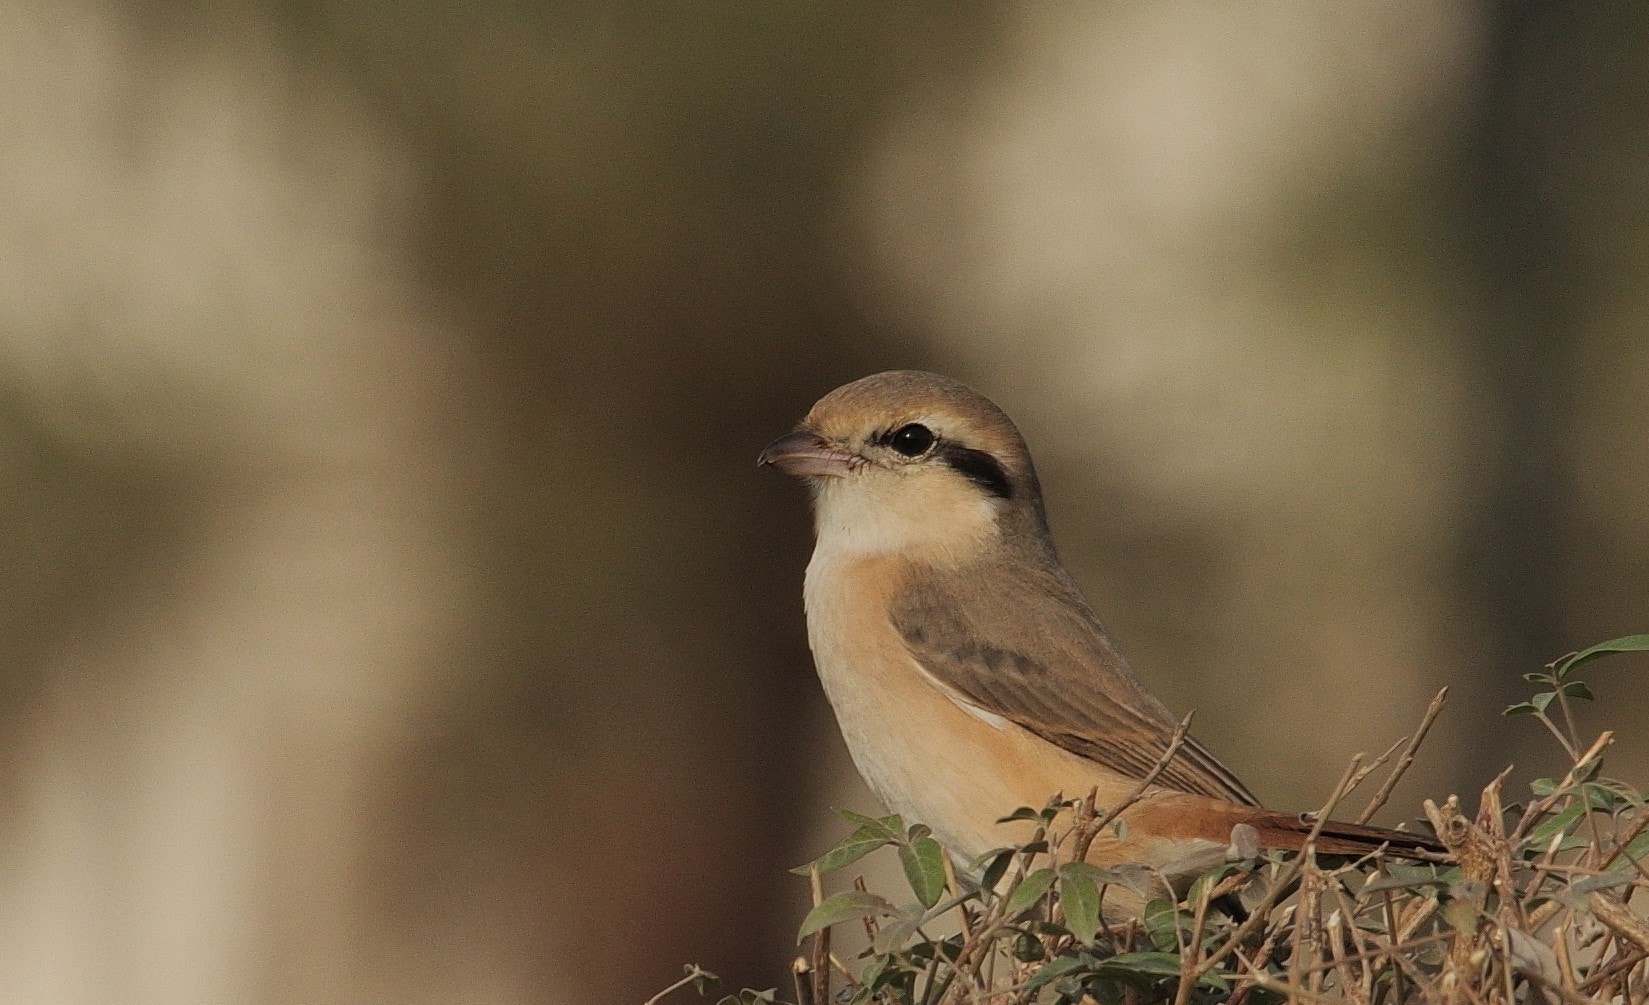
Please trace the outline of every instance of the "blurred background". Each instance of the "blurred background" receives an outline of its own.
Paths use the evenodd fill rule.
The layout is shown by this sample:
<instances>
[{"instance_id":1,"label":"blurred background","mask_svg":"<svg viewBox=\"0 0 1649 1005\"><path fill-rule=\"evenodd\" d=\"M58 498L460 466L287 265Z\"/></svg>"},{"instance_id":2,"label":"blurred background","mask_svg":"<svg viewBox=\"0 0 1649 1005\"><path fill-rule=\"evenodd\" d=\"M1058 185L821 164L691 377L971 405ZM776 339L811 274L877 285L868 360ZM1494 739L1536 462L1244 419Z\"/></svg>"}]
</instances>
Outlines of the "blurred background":
<instances>
[{"instance_id":1,"label":"blurred background","mask_svg":"<svg viewBox=\"0 0 1649 1005\"><path fill-rule=\"evenodd\" d=\"M1649 9L1559 11L1535 3L1235 4L491 3L0 1L0 1001L639 1003L695 960L741 986L782 982L806 884L784 872L843 836L826 806L876 810L850 768L804 648L800 585L811 535L803 490L752 460L837 383L892 366L936 369L975 384L1018 419L1039 460L1062 553L1145 677L1269 803L1314 807L1355 751L1375 752L1409 729L1442 683L1454 695L1421 761L1381 819L1390 824L1516 760L1524 777L1560 770L1560 752L1532 721L1497 716L1531 691L1518 675L1598 640L1649 629L1649 104ZM1649 782L1642 664L1619 660L1587 672L1606 704L1583 725L1621 729L1610 773Z\"/></svg>"}]
</instances>

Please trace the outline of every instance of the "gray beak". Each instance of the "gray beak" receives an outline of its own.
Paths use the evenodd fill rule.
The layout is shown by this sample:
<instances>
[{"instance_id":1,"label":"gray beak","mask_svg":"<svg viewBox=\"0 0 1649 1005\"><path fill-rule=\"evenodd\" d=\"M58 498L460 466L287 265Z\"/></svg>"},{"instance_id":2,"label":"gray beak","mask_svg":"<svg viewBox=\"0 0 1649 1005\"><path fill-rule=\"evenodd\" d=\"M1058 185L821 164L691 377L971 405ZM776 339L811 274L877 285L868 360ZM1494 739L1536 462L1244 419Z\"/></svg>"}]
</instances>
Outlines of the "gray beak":
<instances>
[{"instance_id":1,"label":"gray beak","mask_svg":"<svg viewBox=\"0 0 1649 1005\"><path fill-rule=\"evenodd\" d=\"M794 431L775 440L766 447L757 458L758 466L771 465L789 475L797 477L843 477L851 471L855 455L830 445L809 428L800 427Z\"/></svg>"}]
</instances>

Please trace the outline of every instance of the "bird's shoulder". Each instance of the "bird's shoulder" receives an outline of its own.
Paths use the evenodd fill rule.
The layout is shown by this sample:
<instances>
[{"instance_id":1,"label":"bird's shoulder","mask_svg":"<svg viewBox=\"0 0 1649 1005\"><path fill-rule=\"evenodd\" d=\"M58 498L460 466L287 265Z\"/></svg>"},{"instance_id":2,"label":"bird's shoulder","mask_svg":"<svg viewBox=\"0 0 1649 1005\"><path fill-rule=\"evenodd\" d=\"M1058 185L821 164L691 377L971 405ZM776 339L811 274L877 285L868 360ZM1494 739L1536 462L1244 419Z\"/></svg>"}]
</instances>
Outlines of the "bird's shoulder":
<instances>
[{"instance_id":1,"label":"bird's shoulder","mask_svg":"<svg viewBox=\"0 0 1649 1005\"><path fill-rule=\"evenodd\" d=\"M1065 749L1133 777L1144 777L1163 755L1176 723L1164 706L1146 689L1062 568L1050 558L1007 554L953 568L918 564L905 569L890 593L889 616L893 626L926 675L984 711L1008 719ZM1158 777L1166 787L1242 803L1255 801L1239 780L1195 740L1189 740Z\"/></svg>"},{"instance_id":2,"label":"bird's shoulder","mask_svg":"<svg viewBox=\"0 0 1649 1005\"><path fill-rule=\"evenodd\" d=\"M1166 709L1145 689L1065 571L1052 563L1001 556L955 568L912 563L891 592L890 614L895 627L911 648L950 664L976 664L980 670L1003 670L1005 678L1013 683L1064 680L1102 690L1146 719L1172 727L1173 721Z\"/></svg>"}]
</instances>

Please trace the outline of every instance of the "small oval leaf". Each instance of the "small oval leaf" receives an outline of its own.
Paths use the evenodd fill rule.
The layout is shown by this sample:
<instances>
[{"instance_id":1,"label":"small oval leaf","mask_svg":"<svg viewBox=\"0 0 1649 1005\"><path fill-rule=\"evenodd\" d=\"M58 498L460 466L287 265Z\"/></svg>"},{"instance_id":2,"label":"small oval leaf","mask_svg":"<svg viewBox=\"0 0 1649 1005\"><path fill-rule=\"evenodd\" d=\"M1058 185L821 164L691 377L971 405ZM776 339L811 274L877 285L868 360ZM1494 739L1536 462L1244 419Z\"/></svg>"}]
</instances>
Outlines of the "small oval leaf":
<instances>
[{"instance_id":1,"label":"small oval leaf","mask_svg":"<svg viewBox=\"0 0 1649 1005\"><path fill-rule=\"evenodd\" d=\"M1010 848L988 852L969 865L967 872L980 875L979 885L986 890L995 890L1015 856L1015 851ZM984 863L988 857L989 863Z\"/></svg>"},{"instance_id":2,"label":"small oval leaf","mask_svg":"<svg viewBox=\"0 0 1649 1005\"><path fill-rule=\"evenodd\" d=\"M1576 680L1567 682L1562 685L1562 692L1567 697L1590 701L1596 699L1586 682Z\"/></svg>"},{"instance_id":3,"label":"small oval leaf","mask_svg":"<svg viewBox=\"0 0 1649 1005\"><path fill-rule=\"evenodd\" d=\"M1154 898L1146 902L1142 920L1151 943L1160 950L1165 951L1175 948L1179 944L1180 938L1178 930L1182 916L1176 905L1166 898Z\"/></svg>"},{"instance_id":4,"label":"small oval leaf","mask_svg":"<svg viewBox=\"0 0 1649 1005\"><path fill-rule=\"evenodd\" d=\"M815 867L822 876L855 862L870 852L890 843L892 839L884 835L879 828L861 827L839 844L812 862L789 870L796 875L807 876Z\"/></svg>"},{"instance_id":5,"label":"small oval leaf","mask_svg":"<svg viewBox=\"0 0 1649 1005\"><path fill-rule=\"evenodd\" d=\"M1038 970L1025 985L1026 990L1033 990L1086 966L1083 960L1078 957L1062 956L1051 961Z\"/></svg>"},{"instance_id":6,"label":"small oval leaf","mask_svg":"<svg viewBox=\"0 0 1649 1005\"><path fill-rule=\"evenodd\" d=\"M1559 660L1553 666L1556 675L1560 680L1570 671L1582 664L1603 656L1624 652L1649 651L1649 634L1641 634L1614 639L1598 644Z\"/></svg>"},{"instance_id":7,"label":"small oval leaf","mask_svg":"<svg viewBox=\"0 0 1649 1005\"><path fill-rule=\"evenodd\" d=\"M1099 909L1100 901L1098 889L1092 877L1073 866L1083 866L1087 863L1068 863L1060 868L1059 895L1065 918L1066 926L1077 940L1085 945L1093 941L1099 926Z\"/></svg>"},{"instance_id":8,"label":"small oval leaf","mask_svg":"<svg viewBox=\"0 0 1649 1005\"><path fill-rule=\"evenodd\" d=\"M857 827L870 829L892 840L897 840L902 836L904 829L902 818L896 814L880 818L876 818L838 807L833 807L833 812Z\"/></svg>"},{"instance_id":9,"label":"small oval leaf","mask_svg":"<svg viewBox=\"0 0 1649 1005\"><path fill-rule=\"evenodd\" d=\"M1059 867L1059 873L1062 877L1070 875L1082 875L1086 876L1097 885L1120 883L1122 879L1117 872L1099 867L1085 861L1068 862Z\"/></svg>"},{"instance_id":10,"label":"small oval leaf","mask_svg":"<svg viewBox=\"0 0 1649 1005\"><path fill-rule=\"evenodd\" d=\"M1043 822L1040 812L1027 806L1021 806L1008 815L997 819L997 823L1006 823L1020 821Z\"/></svg>"},{"instance_id":11,"label":"small oval leaf","mask_svg":"<svg viewBox=\"0 0 1649 1005\"><path fill-rule=\"evenodd\" d=\"M1032 872L1017 885L1009 896L1004 917L1009 918L1016 917L1031 907L1047 893L1055 878L1055 872L1049 868L1043 868Z\"/></svg>"},{"instance_id":12,"label":"small oval leaf","mask_svg":"<svg viewBox=\"0 0 1649 1005\"><path fill-rule=\"evenodd\" d=\"M946 879L943 860L944 852L936 840L927 836L920 836L899 848L899 858L910 887L924 907L931 907L937 903L944 891Z\"/></svg>"},{"instance_id":13,"label":"small oval leaf","mask_svg":"<svg viewBox=\"0 0 1649 1005\"><path fill-rule=\"evenodd\" d=\"M1101 972L1112 972L1121 975L1155 978L1160 977L1178 977L1181 973L1181 961L1176 955L1164 952L1134 952L1118 954L1107 958L1100 963Z\"/></svg>"},{"instance_id":14,"label":"small oval leaf","mask_svg":"<svg viewBox=\"0 0 1649 1005\"><path fill-rule=\"evenodd\" d=\"M903 949L909 940L916 932L921 920L919 917L906 915L888 921L880 925L872 942L872 952L885 955L897 953Z\"/></svg>"},{"instance_id":15,"label":"small oval leaf","mask_svg":"<svg viewBox=\"0 0 1649 1005\"><path fill-rule=\"evenodd\" d=\"M1587 811L1587 805L1576 800L1561 811L1548 817L1530 831L1524 842L1525 847L1544 850L1558 832L1565 832L1583 818Z\"/></svg>"},{"instance_id":16,"label":"small oval leaf","mask_svg":"<svg viewBox=\"0 0 1649 1005\"><path fill-rule=\"evenodd\" d=\"M812 933L842 922L875 914L893 911L892 905L882 897L868 892L853 890L836 894L824 900L814 907L804 919L798 934L798 942Z\"/></svg>"}]
</instances>

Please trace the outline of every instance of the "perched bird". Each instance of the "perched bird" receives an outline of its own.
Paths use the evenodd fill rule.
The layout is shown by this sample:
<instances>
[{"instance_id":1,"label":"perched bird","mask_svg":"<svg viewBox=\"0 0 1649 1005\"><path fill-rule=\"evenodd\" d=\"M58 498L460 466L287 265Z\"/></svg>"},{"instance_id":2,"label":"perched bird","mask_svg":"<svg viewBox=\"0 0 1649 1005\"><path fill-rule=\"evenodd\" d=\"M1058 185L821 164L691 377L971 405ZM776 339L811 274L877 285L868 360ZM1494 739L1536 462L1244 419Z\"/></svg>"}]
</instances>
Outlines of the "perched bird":
<instances>
[{"instance_id":1,"label":"perched bird","mask_svg":"<svg viewBox=\"0 0 1649 1005\"><path fill-rule=\"evenodd\" d=\"M1090 609L1055 553L1031 456L1015 425L993 402L957 381L922 371L891 371L846 384L820 399L795 430L768 445L757 461L806 480L813 495L817 539L803 587L809 639L816 667L856 766L876 796L908 821L926 823L941 842L964 860L1025 838L999 820L1017 806L1042 807L1056 792L1075 798L1097 789L1097 805L1114 806L1135 788L1165 753L1178 724L1139 680ZM1300 816L1261 808L1247 787L1199 743L1189 738L1124 817L1123 834L1101 833L1088 858L1102 867L1133 862L1173 872L1168 878L1182 885L1221 859L1238 823L1254 827L1261 846L1297 850L1312 825ZM1398 851L1438 847L1422 835L1331 821L1316 844L1325 853L1359 853L1389 842ZM1123 891L1105 901L1113 918L1137 910L1138 901Z\"/></svg>"}]
</instances>

